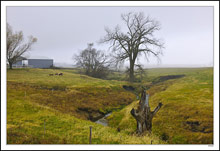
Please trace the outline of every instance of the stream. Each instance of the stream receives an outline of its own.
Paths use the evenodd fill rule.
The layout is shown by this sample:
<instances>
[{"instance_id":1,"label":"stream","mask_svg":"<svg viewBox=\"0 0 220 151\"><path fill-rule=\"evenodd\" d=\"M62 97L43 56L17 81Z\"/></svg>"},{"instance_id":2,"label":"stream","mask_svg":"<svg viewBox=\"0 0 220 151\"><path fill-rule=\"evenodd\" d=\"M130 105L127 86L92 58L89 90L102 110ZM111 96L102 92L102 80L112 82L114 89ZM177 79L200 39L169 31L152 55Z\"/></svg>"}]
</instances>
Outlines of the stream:
<instances>
[{"instance_id":1,"label":"stream","mask_svg":"<svg viewBox=\"0 0 220 151\"><path fill-rule=\"evenodd\" d=\"M158 79L153 81L149 86L148 84L148 88L144 88L144 89L148 89L154 84L158 83L171 79L181 78L182 77L186 75L169 75L167 76L160 76L158 81ZM112 114L112 112L109 113L105 115L105 116L94 122L100 124L104 126L108 126L108 122L106 118ZM136 99L138 100L140 99L138 93L134 91L135 89L134 87L130 86L123 85L123 88L128 91L129 91L136 95Z\"/></svg>"},{"instance_id":2,"label":"stream","mask_svg":"<svg viewBox=\"0 0 220 151\"><path fill-rule=\"evenodd\" d=\"M104 126L108 126L108 122L106 118L112 114L111 112L105 115L105 116L100 119L94 122L100 124Z\"/></svg>"}]
</instances>

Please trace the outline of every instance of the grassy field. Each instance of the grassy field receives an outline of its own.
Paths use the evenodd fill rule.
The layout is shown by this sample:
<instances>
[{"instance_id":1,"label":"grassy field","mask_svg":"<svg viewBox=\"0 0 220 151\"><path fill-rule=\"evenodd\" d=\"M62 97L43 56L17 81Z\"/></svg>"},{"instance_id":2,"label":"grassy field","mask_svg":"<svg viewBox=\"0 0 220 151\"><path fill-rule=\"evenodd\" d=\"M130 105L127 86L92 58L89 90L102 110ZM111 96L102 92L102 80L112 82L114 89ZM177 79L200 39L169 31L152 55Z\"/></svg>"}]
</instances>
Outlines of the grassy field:
<instances>
[{"instance_id":1,"label":"grassy field","mask_svg":"<svg viewBox=\"0 0 220 151\"><path fill-rule=\"evenodd\" d=\"M114 109L120 108L132 102L134 95L123 90L122 85L127 83L113 80L107 80L109 81L94 78L83 75L77 74L70 70L65 70L39 69L18 69L14 70L9 70L7 75L7 79L8 93L11 90L18 90L24 95L26 94L33 102L53 108L60 111L64 113L68 113L82 119L89 119L94 120L110 111ZM50 73L60 73L61 71L65 75L61 76L49 76ZM12 93L17 93L16 91Z\"/></svg>"},{"instance_id":2,"label":"grassy field","mask_svg":"<svg viewBox=\"0 0 220 151\"><path fill-rule=\"evenodd\" d=\"M91 122L96 119L113 110L119 109L132 102L135 98L134 94L128 92L122 89L122 85L128 83L112 80L108 80L108 81L77 74L71 70L36 69L16 69L7 71L7 144L56 144L89 144L89 126L93 126L92 143L95 144L150 144L152 139L156 144L166 143L155 136L146 136L140 138L134 134L135 135L128 135L124 132L118 133L115 128L107 127ZM49 76L49 74L62 72L64 76Z\"/></svg>"},{"instance_id":3,"label":"grassy field","mask_svg":"<svg viewBox=\"0 0 220 151\"><path fill-rule=\"evenodd\" d=\"M155 136L147 137L149 136L142 137L140 138L134 135L128 135L124 132L118 133L115 128L107 127L103 126L87 120L83 120L70 115L70 114L63 113L55 109L39 104L33 102L28 98L24 98L23 93L21 92L12 92L18 90L14 90L9 92L8 96L7 105L7 144L89 144L89 127L92 126L92 144L150 144L151 140L153 140L158 144L165 143Z\"/></svg>"},{"instance_id":4,"label":"grassy field","mask_svg":"<svg viewBox=\"0 0 220 151\"><path fill-rule=\"evenodd\" d=\"M148 135L139 137L134 133L136 128L136 121L130 116L130 110L138 104L135 95L122 89L122 85L127 85L130 83L123 81L118 81L123 79L124 75L118 75L119 78L108 78L116 80L102 80L78 74L73 70L61 69L16 69L7 71L7 144L14 144L89 144L89 126L93 127L93 135L92 143L97 144L150 144L152 140L154 144L174 143L183 144L185 143L196 144L212 143L213 131L213 68L188 69L168 69L149 69L146 73L141 83L136 83L132 85L138 87L141 85L148 85L160 76L185 74L185 77L177 79L172 79L157 83L151 86L147 91L150 95L150 99L151 111L160 101L164 104L153 120L153 132L149 137ZM104 126L91 122L114 110L114 112L109 118L109 126ZM64 76L49 76L49 74L63 72ZM120 128L120 133L116 130Z\"/></svg>"},{"instance_id":5,"label":"grassy field","mask_svg":"<svg viewBox=\"0 0 220 151\"><path fill-rule=\"evenodd\" d=\"M213 68L205 68L195 69L191 69L152 69L148 71L148 79L146 78L145 82L149 84L149 79L153 80L155 77L169 75L180 75L184 73L185 77L177 79L171 79L154 85L146 92L150 94L150 105L152 110L156 107L159 102L161 102L164 104L153 120L153 133L158 135L162 140L166 141L170 144L213 144ZM136 108L138 101L136 101L129 105L125 108L119 111L113 113L109 118L109 122L111 127L119 127L123 131L129 134L133 132L136 128L136 124L134 119L129 113L132 108Z\"/></svg>"}]
</instances>

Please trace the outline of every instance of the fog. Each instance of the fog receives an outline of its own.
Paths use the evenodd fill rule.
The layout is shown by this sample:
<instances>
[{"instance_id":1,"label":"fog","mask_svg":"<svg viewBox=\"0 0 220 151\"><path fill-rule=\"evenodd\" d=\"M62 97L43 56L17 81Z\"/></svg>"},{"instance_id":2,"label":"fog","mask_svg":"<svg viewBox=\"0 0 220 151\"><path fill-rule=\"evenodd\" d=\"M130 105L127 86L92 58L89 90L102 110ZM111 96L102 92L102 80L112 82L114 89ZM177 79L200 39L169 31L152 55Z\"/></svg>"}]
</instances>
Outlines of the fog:
<instances>
[{"instance_id":1,"label":"fog","mask_svg":"<svg viewBox=\"0 0 220 151\"><path fill-rule=\"evenodd\" d=\"M144 57L140 57L140 63L147 67L164 67L168 66L172 67L181 66L179 67L190 66L213 66L213 7L7 7L7 21L12 27L14 31L23 31L26 38L30 35L38 38L38 42L34 45L32 50L24 56L28 57L46 57L54 59L55 64L69 66L73 64L73 55L86 48L88 43L94 43L94 47L100 50L107 51L110 45L105 43L101 45L96 43L105 35L105 27L113 28L117 25L120 25L123 30L126 30L125 26L120 17L122 13L126 13L131 11L136 12L141 12L160 22L162 28L155 33L155 37L163 40L165 44L165 48L159 64L155 58L151 57L148 63Z\"/></svg>"}]
</instances>

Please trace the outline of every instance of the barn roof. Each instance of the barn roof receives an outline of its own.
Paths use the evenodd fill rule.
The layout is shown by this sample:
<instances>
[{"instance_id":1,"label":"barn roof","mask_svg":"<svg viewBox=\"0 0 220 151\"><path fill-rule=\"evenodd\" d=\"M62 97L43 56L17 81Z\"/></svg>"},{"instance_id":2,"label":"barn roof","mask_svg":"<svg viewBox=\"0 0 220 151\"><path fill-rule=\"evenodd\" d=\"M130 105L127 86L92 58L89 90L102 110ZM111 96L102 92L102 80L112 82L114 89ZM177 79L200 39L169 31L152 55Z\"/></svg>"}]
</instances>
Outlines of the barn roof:
<instances>
[{"instance_id":1,"label":"barn roof","mask_svg":"<svg viewBox=\"0 0 220 151\"><path fill-rule=\"evenodd\" d=\"M28 59L22 56L20 56L16 58L16 61L26 60Z\"/></svg>"},{"instance_id":2,"label":"barn roof","mask_svg":"<svg viewBox=\"0 0 220 151\"><path fill-rule=\"evenodd\" d=\"M44 59L48 60L52 60L53 59L43 56L32 56L27 59L37 59L41 60Z\"/></svg>"}]
</instances>

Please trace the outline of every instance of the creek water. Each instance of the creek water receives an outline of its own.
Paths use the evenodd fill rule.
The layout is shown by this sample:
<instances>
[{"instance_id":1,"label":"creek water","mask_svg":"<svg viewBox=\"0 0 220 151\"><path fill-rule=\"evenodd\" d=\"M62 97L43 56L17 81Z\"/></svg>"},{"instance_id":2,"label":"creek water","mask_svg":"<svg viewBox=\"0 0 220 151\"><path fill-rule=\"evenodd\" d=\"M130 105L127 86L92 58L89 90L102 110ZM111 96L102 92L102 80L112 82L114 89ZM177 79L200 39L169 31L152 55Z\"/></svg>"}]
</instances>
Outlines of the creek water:
<instances>
[{"instance_id":1,"label":"creek water","mask_svg":"<svg viewBox=\"0 0 220 151\"><path fill-rule=\"evenodd\" d=\"M105 126L108 126L108 122L106 118L112 114L111 112L105 115L105 116L100 119L94 122Z\"/></svg>"}]
</instances>

